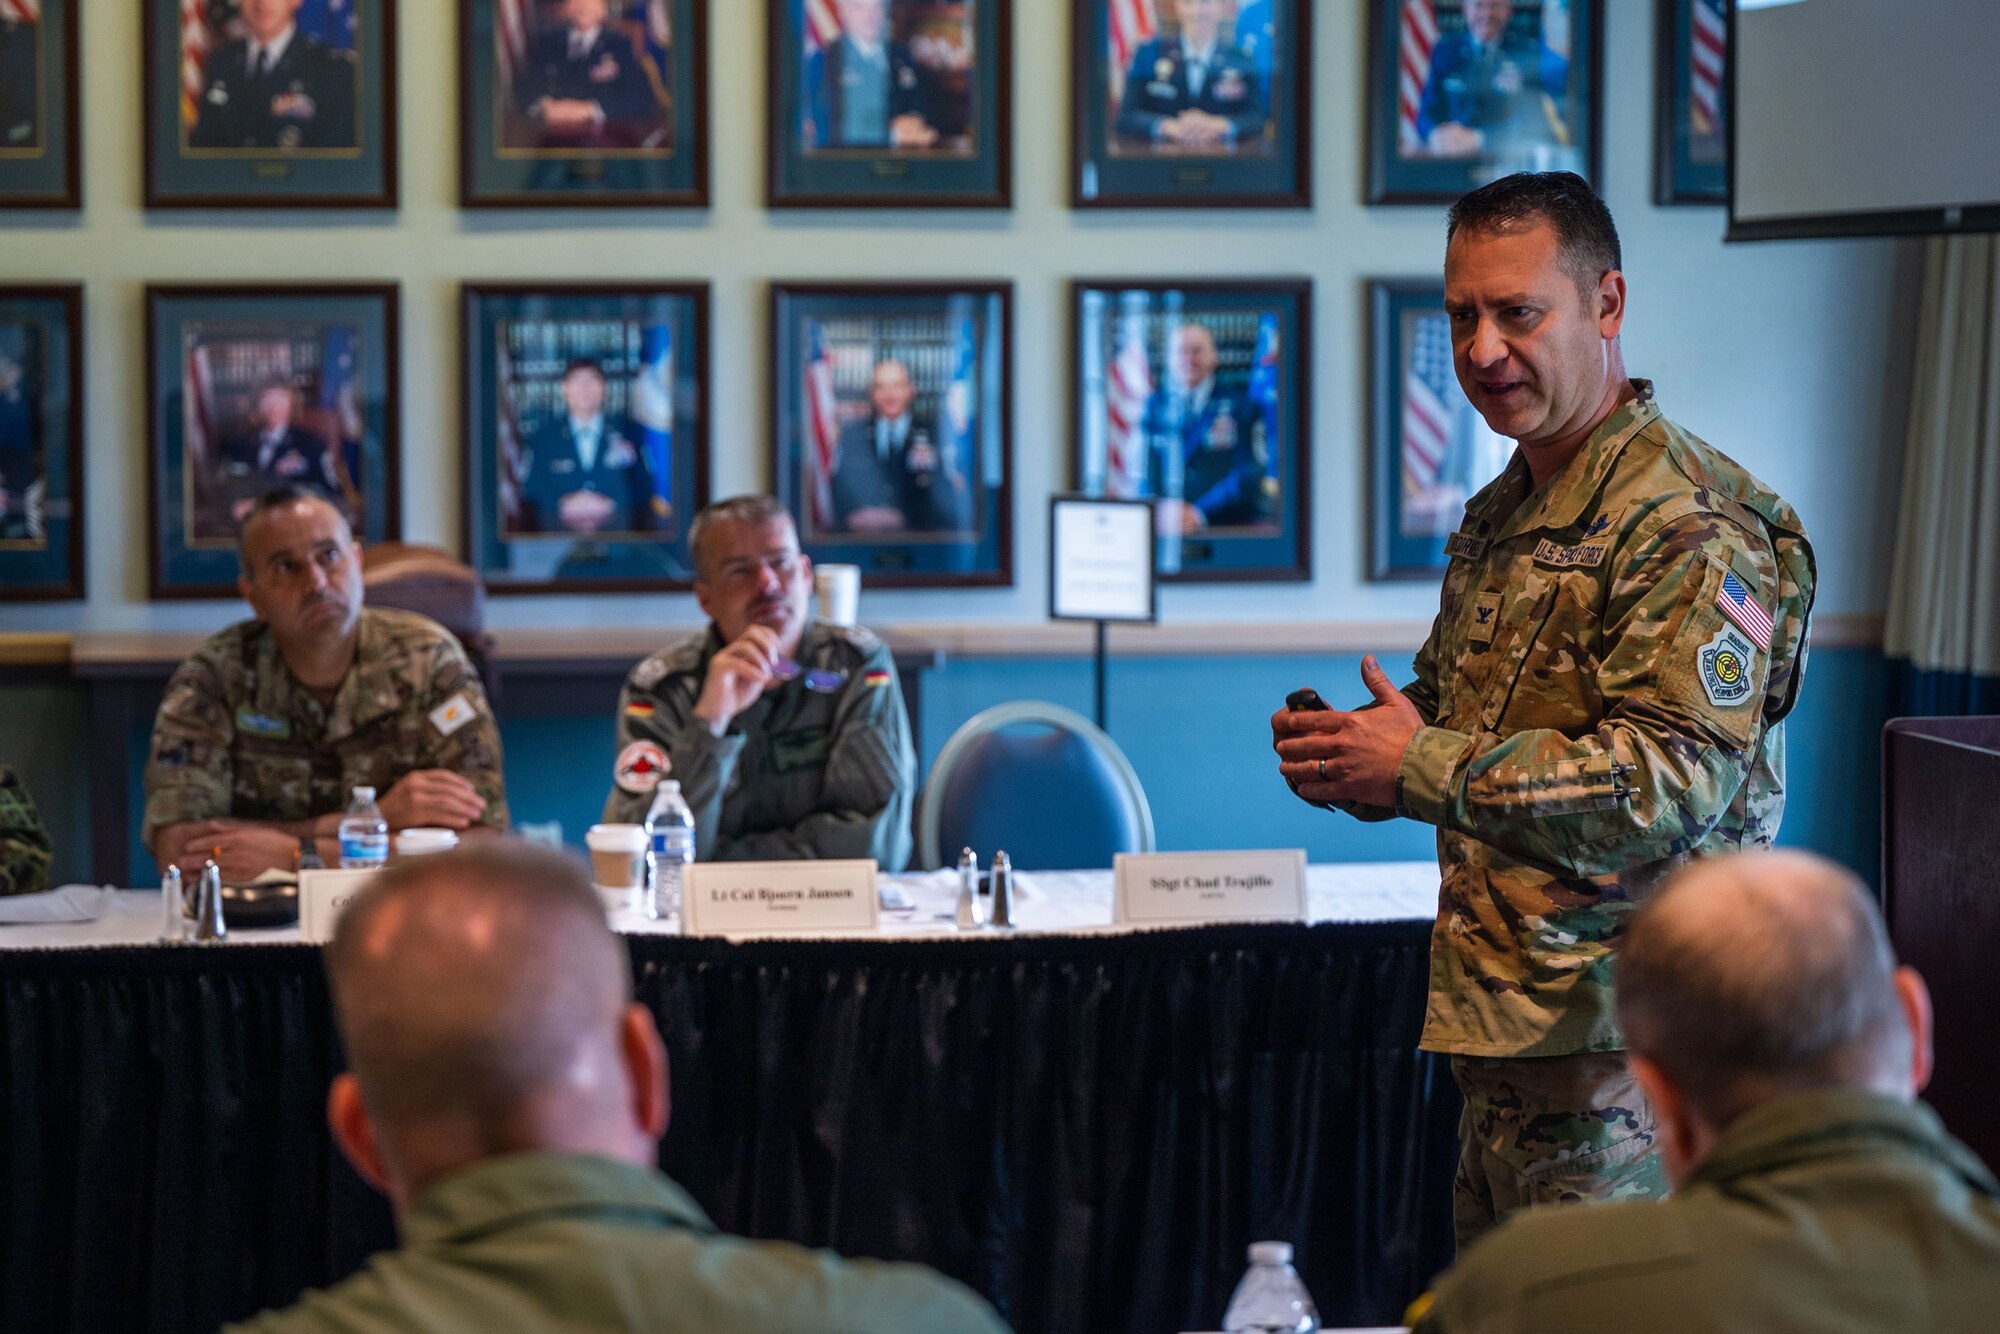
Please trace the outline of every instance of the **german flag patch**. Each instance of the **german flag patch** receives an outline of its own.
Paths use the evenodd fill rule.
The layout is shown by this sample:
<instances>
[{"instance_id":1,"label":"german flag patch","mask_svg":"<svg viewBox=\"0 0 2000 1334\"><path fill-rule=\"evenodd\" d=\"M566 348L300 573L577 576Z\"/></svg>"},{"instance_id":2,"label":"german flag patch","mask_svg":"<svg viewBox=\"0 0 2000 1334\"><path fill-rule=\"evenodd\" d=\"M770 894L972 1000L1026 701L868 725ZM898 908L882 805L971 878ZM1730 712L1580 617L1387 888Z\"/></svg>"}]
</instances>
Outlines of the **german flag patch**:
<instances>
[{"instance_id":1,"label":"german flag patch","mask_svg":"<svg viewBox=\"0 0 2000 1334\"><path fill-rule=\"evenodd\" d=\"M863 679L866 686L873 688L877 688L889 685L893 678L891 672L884 670L871 670L865 674Z\"/></svg>"},{"instance_id":2,"label":"german flag patch","mask_svg":"<svg viewBox=\"0 0 2000 1334\"><path fill-rule=\"evenodd\" d=\"M629 717L646 718L652 717L656 711L656 706L651 702L640 700L632 700L625 705L625 715Z\"/></svg>"}]
</instances>

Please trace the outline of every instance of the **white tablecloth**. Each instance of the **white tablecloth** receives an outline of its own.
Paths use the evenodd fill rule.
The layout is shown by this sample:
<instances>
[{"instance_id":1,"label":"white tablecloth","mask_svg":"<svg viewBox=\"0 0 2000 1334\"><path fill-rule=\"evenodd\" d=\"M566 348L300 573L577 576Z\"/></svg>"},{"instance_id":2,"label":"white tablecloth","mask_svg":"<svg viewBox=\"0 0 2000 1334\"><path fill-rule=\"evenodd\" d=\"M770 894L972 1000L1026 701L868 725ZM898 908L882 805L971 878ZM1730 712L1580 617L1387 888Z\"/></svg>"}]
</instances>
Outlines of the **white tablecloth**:
<instances>
[{"instance_id":1,"label":"white tablecloth","mask_svg":"<svg viewBox=\"0 0 2000 1334\"><path fill-rule=\"evenodd\" d=\"M1434 862L1316 864L1308 868L1309 916L1315 922L1367 922L1434 918L1440 877ZM1112 925L1113 878L1110 871L1017 872L1016 933L1092 934L1135 929ZM162 908L157 890L122 890L106 896L104 913L92 922L0 926L0 948L86 948L150 943L158 939ZM908 911L881 913L884 936L955 937L956 872L882 876L880 885L905 888L915 906ZM615 930L632 934L672 933L676 925L620 912L610 919ZM297 928L272 930L232 930L229 944L297 943ZM991 938L992 931L963 934Z\"/></svg>"}]
</instances>

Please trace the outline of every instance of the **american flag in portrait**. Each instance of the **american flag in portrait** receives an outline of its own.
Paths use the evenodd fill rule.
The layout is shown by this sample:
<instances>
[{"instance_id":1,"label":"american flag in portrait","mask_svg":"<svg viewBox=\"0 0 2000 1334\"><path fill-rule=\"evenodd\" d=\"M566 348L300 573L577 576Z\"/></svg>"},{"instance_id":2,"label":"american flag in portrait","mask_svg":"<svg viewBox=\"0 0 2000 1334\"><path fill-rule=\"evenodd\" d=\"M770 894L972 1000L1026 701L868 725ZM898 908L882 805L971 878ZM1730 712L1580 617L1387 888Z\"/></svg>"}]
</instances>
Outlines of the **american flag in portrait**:
<instances>
[{"instance_id":1,"label":"american flag in portrait","mask_svg":"<svg viewBox=\"0 0 2000 1334\"><path fill-rule=\"evenodd\" d=\"M1722 0L1690 0L1691 15L1689 86L1690 129L1695 138L1720 135L1722 128L1722 86L1726 67L1727 29Z\"/></svg>"}]
</instances>

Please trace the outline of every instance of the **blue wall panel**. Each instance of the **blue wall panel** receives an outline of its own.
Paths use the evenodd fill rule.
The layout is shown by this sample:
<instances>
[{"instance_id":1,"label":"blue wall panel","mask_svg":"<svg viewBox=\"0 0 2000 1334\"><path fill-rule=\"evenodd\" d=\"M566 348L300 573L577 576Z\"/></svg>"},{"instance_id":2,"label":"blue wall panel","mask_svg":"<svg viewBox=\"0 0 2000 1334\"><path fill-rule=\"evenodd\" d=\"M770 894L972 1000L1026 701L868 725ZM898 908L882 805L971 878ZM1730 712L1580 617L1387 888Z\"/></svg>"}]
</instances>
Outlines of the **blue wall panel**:
<instances>
[{"instance_id":1,"label":"blue wall panel","mask_svg":"<svg viewBox=\"0 0 2000 1334\"><path fill-rule=\"evenodd\" d=\"M1303 847L1316 862L1428 859L1435 854L1432 830L1405 820L1371 825L1308 807L1292 796L1277 776L1267 720L1289 690L1311 683L1335 706L1365 699L1355 655L1113 659L1108 688L1109 731L1133 762L1149 794L1162 848ZM1889 669L1879 652L1867 648L1815 651L1800 703L1788 725L1788 803L1779 841L1842 860L1873 883L1879 874L1879 735L1888 715ZM610 788L615 731L610 715L601 718L509 718L501 725L511 808L516 821L560 820L566 842L579 846ZM918 750L925 772L953 730L982 709L1016 699L1045 699L1090 716L1093 679L1088 659L959 660L925 674ZM146 736L136 733L128 757L136 813L144 803L140 787ZM1388 655L1383 666L1400 682L1411 670L1408 656ZM150 868L133 829L136 868ZM59 800L51 812L59 841L64 841Z\"/></svg>"}]
</instances>

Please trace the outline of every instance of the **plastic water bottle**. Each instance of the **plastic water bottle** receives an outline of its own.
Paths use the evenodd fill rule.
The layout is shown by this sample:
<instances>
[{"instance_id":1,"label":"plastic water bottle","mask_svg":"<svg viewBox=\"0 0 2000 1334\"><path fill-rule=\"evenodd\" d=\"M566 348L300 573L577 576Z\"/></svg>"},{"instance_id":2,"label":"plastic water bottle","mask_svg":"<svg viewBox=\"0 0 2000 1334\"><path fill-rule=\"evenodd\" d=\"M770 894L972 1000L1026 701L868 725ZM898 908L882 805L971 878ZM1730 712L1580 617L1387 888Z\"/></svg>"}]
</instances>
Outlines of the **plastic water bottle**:
<instances>
[{"instance_id":1,"label":"plastic water bottle","mask_svg":"<svg viewBox=\"0 0 2000 1334\"><path fill-rule=\"evenodd\" d=\"M338 827L341 868L346 869L377 869L386 864L389 850L389 833L387 823L376 801L374 787L362 785L352 788L352 801Z\"/></svg>"},{"instance_id":2,"label":"plastic water bottle","mask_svg":"<svg viewBox=\"0 0 2000 1334\"><path fill-rule=\"evenodd\" d=\"M693 814L682 796L678 780L666 779L660 782L644 823L647 840L645 911L654 919L676 915L680 912L684 868L695 860L695 835Z\"/></svg>"},{"instance_id":3,"label":"plastic water bottle","mask_svg":"<svg viewBox=\"0 0 2000 1334\"><path fill-rule=\"evenodd\" d=\"M1292 1265L1293 1248L1289 1243L1266 1241L1249 1246L1250 1267L1234 1292L1223 1321L1224 1334L1312 1334L1320 1329L1317 1310Z\"/></svg>"}]
</instances>

